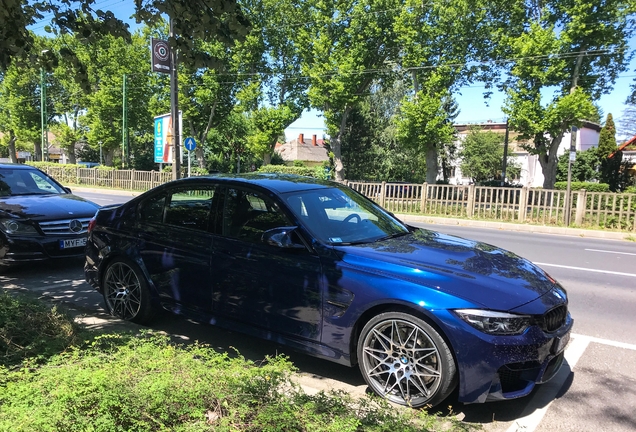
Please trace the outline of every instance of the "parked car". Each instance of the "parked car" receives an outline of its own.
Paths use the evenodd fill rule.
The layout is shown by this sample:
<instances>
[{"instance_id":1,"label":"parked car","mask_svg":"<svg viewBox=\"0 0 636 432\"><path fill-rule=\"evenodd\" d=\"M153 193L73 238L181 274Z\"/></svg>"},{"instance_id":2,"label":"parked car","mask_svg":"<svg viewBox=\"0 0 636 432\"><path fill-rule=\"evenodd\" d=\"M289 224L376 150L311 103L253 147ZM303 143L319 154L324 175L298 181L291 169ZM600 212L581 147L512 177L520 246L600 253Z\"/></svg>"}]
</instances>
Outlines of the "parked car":
<instances>
[{"instance_id":1,"label":"parked car","mask_svg":"<svg viewBox=\"0 0 636 432\"><path fill-rule=\"evenodd\" d=\"M0 265L9 265L54 259L64 259L84 256L88 224L100 206L76 195L43 172L31 166L16 164L4 164L0 165Z\"/></svg>"},{"instance_id":2,"label":"parked car","mask_svg":"<svg viewBox=\"0 0 636 432\"><path fill-rule=\"evenodd\" d=\"M357 364L371 390L395 403L416 407L439 404L458 386L459 401L469 403L516 398L529 394L537 383L547 382L560 369L573 323L565 289L540 268L513 253L485 244L406 225L365 197L341 184L293 176L259 174L244 176L212 176L183 179L164 184L121 205L101 208L90 223L85 266L86 280L102 293L109 313L137 323L149 323L159 308L281 343L317 357L352 366Z\"/></svg>"}]
</instances>

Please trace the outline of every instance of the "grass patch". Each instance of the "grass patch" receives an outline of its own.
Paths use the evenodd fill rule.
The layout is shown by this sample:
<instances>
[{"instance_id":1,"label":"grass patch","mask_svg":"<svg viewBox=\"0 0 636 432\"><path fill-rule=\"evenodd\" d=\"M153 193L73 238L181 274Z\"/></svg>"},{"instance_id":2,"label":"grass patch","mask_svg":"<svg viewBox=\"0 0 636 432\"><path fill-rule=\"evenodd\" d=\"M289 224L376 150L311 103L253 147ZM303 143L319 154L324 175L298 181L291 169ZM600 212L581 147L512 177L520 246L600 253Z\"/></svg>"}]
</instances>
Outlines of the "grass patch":
<instances>
[{"instance_id":1,"label":"grass patch","mask_svg":"<svg viewBox=\"0 0 636 432\"><path fill-rule=\"evenodd\" d=\"M100 334L83 332L68 315L35 300L1 294L0 299L0 328L5 356L0 371L0 431L185 431L295 431L383 431L474 430L473 426L462 423L451 417L437 417L422 410L397 408L378 398L370 397L355 399L342 391L307 395L292 380L295 368L285 356L279 356L255 363L242 357L219 353L204 345L175 345L165 336L147 332L140 335L124 334Z\"/></svg>"}]
</instances>

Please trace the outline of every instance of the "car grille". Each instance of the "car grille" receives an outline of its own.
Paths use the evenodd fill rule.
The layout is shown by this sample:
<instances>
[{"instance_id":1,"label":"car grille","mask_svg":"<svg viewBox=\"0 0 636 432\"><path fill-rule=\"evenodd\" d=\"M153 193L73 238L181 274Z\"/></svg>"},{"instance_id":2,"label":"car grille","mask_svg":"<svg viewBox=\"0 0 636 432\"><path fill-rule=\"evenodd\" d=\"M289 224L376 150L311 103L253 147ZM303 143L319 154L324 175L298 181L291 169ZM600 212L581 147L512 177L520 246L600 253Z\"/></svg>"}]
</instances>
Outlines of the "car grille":
<instances>
[{"instance_id":1,"label":"car grille","mask_svg":"<svg viewBox=\"0 0 636 432\"><path fill-rule=\"evenodd\" d=\"M91 218L75 218L77 219L59 220L55 221L39 222L40 227L45 235L74 235L83 234L87 232L88 225ZM79 221L81 224L81 230L77 231L71 231L71 222L75 220Z\"/></svg>"},{"instance_id":2,"label":"car grille","mask_svg":"<svg viewBox=\"0 0 636 432\"><path fill-rule=\"evenodd\" d=\"M541 326L542 330L548 332L552 332L557 330L565 324L568 312L566 304L555 307L543 315Z\"/></svg>"}]
</instances>

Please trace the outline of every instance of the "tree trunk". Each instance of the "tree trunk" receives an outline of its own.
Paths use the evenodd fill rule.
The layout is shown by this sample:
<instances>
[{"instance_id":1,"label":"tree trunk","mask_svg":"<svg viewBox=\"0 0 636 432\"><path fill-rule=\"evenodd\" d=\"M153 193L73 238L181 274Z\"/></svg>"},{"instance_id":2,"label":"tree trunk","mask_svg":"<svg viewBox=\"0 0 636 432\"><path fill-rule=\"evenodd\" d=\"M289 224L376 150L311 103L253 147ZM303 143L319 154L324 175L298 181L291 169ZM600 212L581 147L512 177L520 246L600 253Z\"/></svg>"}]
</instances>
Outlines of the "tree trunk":
<instances>
[{"instance_id":1,"label":"tree trunk","mask_svg":"<svg viewBox=\"0 0 636 432\"><path fill-rule=\"evenodd\" d=\"M70 164L76 164L75 148L75 144L73 144L71 145L65 149L67 154L68 158Z\"/></svg>"},{"instance_id":2,"label":"tree trunk","mask_svg":"<svg viewBox=\"0 0 636 432\"><path fill-rule=\"evenodd\" d=\"M263 163L264 165L268 165L271 164L271 156L273 156L269 153L265 153L263 157Z\"/></svg>"},{"instance_id":3,"label":"tree trunk","mask_svg":"<svg viewBox=\"0 0 636 432\"><path fill-rule=\"evenodd\" d=\"M430 145L426 150L426 182L429 184L435 184L437 180L438 170L438 158L437 149L435 145Z\"/></svg>"},{"instance_id":4,"label":"tree trunk","mask_svg":"<svg viewBox=\"0 0 636 432\"><path fill-rule=\"evenodd\" d=\"M543 189L554 189L556 181L557 165L557 151L560 143L563 137L562 133L556 138L552 139L550 143L549 148L545 155L539 155L538 159L542 168L542 172L544 176Z\"/></svg>"},{"instance_id":5,"label":"tree trunk","mask_svg":"<svg viewBox=\"0 0 636 432\"><path fill-rule=\"evenodd\" d=\"M8 144L9 157L11 162L13 163L17 163L18 162L15 144L17 140L17 137L13 134L13 130L8 133L10 134L10 138Z\"/></svg>"},{"instance_id":6,"label":"tree trunk","mask_svg":"<svg viewBox=\"0 0 636 432\"><path fill-rule=\"evenodd\" d=\"M40 142L38 141L36 142L34 142L34 151L33 160L36 161L42 161L42 147Z\"/></svg>"},{"instance_id":7,"label":"tree trunk","mask_svg":"<svg viewBox=\"0 0 636 432\"><path fill-rule=\"evenodd\" d=\"M331 143L331 149L334 154L335 176L335 180L340 182L345 180L344 166L343 165L341 155L341 138L345 128L348 115L351 109L352 108L346 107L343 113L339 129L336 137Z\"/></svg>"}]
</instances>

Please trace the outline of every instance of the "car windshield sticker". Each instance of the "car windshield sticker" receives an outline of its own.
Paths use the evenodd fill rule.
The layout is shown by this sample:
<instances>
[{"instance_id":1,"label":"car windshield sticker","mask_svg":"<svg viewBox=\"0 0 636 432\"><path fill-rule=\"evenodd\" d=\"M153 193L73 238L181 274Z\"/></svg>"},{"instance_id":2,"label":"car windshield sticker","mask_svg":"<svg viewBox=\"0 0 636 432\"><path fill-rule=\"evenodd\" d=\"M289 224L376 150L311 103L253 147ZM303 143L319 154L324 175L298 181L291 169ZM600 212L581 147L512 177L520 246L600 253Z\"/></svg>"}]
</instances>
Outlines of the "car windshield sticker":
<instances>
[{"instance_id":1,"label":"car windshield sticker","mask_svg":"<svg viewBox=\"0 0 636 432\"><path fill-rule=\"evenodd\" d=\"M332 237L334 238L329 238L329 241L333 243L341 243L342 241L342 239L338 237Z\"/></svg>"}]
</instances>

